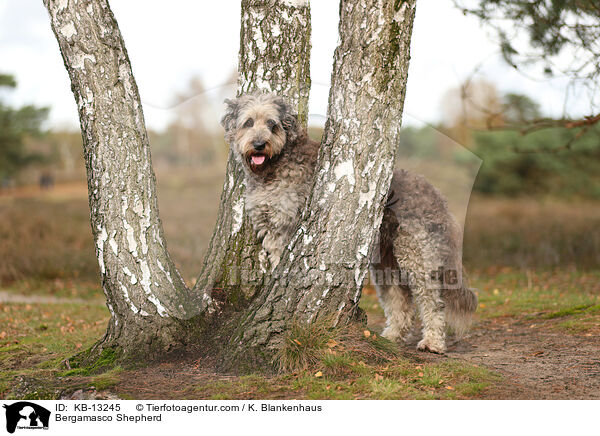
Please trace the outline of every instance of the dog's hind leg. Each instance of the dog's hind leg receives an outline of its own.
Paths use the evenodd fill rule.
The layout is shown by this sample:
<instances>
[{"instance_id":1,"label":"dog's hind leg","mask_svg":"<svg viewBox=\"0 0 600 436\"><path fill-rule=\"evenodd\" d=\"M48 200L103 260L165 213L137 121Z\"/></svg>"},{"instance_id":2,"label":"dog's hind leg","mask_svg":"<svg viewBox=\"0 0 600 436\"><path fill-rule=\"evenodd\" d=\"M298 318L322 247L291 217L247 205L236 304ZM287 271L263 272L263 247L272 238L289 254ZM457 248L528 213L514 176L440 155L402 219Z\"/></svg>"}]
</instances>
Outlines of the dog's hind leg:
<instances>
[{"instance_id":1,"label":"dog's hind leg","mask_svg":"<svg viewBox=\"0 0 600 436\"><path fill-rule=\"evenodd\" d=\"M384 283L380 280L374 280L377 293L380 303L384 311L386 319L386 326L382 332L382 336L393 341L406 340L412 330L414 322L415 309L409 290L399 284L392 284ZM378 268L371 268L372 277L377 277Z\"/></svg>"},{"instance_id":2,"label":"dog's hind leg","mask_svg":"<svg viewBox=\"0 0 600 436\"><path fill-rule=\"evenodd\" d=\"M408 290L400 286L386 286L377 292L386 317L386 326L381 335L389 340L407 340L411 332L414 322L415 310L410 293Z\"/></svg>"},{"instance_id":3,"label":"dog's hind leg","mask_svg":"<svg viewBox=\"0 0 600 436\"><path fill-rule=\"evenodd\" d=\"M445 304L441 297L440 289L427 289L422 280L418 280L412 288L413 294L423 326L423 337L417 346L418 350L444 354L446 350Z\"/></svg>"}]
</instances>

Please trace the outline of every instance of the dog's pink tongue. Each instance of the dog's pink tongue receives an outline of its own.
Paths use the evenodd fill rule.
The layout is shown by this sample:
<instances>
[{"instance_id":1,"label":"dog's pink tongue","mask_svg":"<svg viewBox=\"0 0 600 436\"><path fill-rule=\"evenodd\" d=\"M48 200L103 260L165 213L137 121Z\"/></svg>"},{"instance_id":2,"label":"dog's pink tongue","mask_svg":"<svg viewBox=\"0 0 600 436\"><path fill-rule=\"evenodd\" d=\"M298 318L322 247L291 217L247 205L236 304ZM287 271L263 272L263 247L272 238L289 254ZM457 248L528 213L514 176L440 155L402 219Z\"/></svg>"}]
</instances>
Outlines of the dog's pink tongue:
<instances>
[{"instance_id":1,"label":"dog's pink tongue","mask_svg":"<svg viewBox=\"0 0 600 436\"><path fill-rule=\"evenodd\" d=\"M256 165L261 165L263 164L265 160L265 156L263 155L253 155L252 158L252 163Z\"/></svg>"}]
</instances>

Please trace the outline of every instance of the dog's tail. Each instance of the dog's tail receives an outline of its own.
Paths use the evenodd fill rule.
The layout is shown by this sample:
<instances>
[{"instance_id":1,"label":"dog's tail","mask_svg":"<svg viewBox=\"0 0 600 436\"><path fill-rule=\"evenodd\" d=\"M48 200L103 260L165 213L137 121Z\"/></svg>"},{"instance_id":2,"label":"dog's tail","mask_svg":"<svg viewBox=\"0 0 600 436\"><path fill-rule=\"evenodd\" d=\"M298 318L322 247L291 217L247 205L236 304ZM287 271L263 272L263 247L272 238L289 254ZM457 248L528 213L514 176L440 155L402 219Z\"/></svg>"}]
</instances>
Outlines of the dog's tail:
<instances>
[{"instance_id":1,"label":"dog's tail","mask_svg":"<svg viewBox=\"0 0 600 436\"><path fill-rule=\"evenodd\" d=\"M462 338L472 324L473 314L476 310L478 306L478 298L476 294L472 289L468 287L468 282L463 272L462 287L453 289L443 289L442 296L445 302L446 321L447 323L458 339Z\"/></svg>"}]
</instances>

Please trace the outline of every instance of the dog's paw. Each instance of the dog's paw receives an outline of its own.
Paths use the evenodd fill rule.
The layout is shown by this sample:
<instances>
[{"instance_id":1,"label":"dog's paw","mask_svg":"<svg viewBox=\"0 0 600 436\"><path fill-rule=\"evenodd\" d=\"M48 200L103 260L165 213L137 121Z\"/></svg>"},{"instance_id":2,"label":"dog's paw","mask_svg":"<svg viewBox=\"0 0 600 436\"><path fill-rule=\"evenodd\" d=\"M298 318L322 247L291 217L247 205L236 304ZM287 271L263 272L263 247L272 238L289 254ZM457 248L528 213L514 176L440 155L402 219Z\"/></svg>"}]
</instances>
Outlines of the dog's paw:
<instances>
[{"instance_id":1,"label":"dog's paw","mask_svg":"<svg viewBox=\"0 0 600 436\"><path fill-rule=\"evenodd\" d=\"M446 346L445 341L440 339L436 340L431 338L425 337L417 344L417 350L439 354L446 354Z\"/></svg>"}]
</instances>

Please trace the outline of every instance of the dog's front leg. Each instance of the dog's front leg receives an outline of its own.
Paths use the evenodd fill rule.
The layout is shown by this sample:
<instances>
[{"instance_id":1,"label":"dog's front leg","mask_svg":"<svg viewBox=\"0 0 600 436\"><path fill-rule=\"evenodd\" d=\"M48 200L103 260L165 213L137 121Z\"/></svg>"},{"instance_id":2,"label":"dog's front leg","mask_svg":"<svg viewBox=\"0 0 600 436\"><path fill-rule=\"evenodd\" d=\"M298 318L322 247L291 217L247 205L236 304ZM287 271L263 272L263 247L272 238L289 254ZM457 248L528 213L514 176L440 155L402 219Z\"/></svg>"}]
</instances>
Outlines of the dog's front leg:
<instances>
[{"instance_id":1,"label":"dog's front leg","mask_svg":"<svg viewBox=\"0 0 600 436\"><path fill-rule=\"evenodd\" d=\"M268 231L265 235L262 242L263 247L267 251L271 270L274 270L280 261L283 251L285 242L285 238L279 233Z\"/></svg>"}]
</instances>

